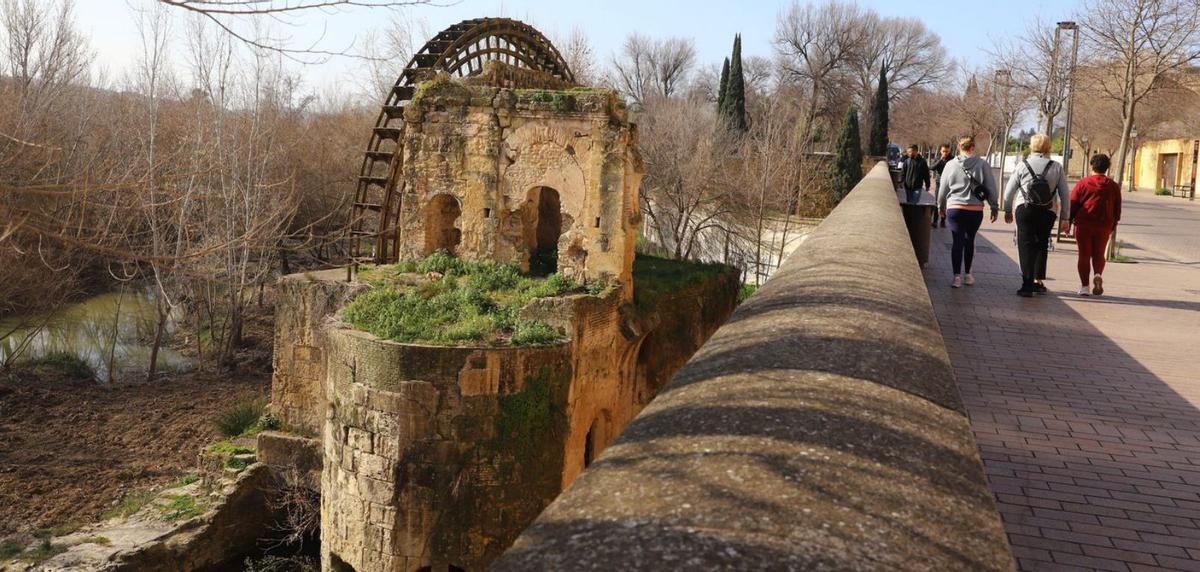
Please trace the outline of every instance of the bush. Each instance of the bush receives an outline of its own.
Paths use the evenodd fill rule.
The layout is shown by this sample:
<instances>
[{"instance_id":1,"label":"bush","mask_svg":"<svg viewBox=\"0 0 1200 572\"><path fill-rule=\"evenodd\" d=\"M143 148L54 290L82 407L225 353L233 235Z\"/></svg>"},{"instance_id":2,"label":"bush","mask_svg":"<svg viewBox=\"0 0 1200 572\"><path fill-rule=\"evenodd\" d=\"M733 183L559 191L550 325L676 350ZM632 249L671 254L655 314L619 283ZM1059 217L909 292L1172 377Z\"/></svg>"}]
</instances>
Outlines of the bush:
<instances>
[{"instance_id":1,"label":"bush","mask_svg":"<svg viewBox=\"0 0 1200 572\"><path fill-rule=\"evenodd\" d=\"M24 551L24 544L13 539L7 539L0 543L0 561L12 559L22 552Z\"/></svg>"},{"instance_id":2,"label":"bush","mask_svg":"<svg viewBox=\"0 0 1200 572\"><path fill-rule=\"evenodd\" d=\"M261 400L244 401L222 412L213 420L213 424L221 435L228 438L236 437L246 433L252 429L257 428L257 422L263 414L266 404Z\"/></svg>"},{"instance_id":3,"label":"bush","mask_svg":"<svg viewBox=\"0 0 1200 572\"><path fill-rule=\"evenodd\" d=\"M1159 196L1172 196L1173 192L1169 189L1165 188L1160 188L1156 190L1155 194Z\"/></svg>"},{"instance_id":4,"label":"bush","mask_svg":"<svg viewBox=\"0 0 1200 572\"><path fill-rule=\"evenodd\" d=\"M280 428L282 424L278 417L276 417L272 412L268 411L261 416L257 422L258 429L266 431L269 430L275 430Z\"/></svg>"},{"instance_id":5,"label":"bush","mask_svg":"<svg viewBox=\"0 0 1200 572\"><path fill-rule=\"evenodd\" d=\"M758 286L753 284L745 283L740 286L740 287L737 299L737 304L741 304L753 295L758 290Z\"/></svg>"},{"instance_id":6,"label":"bush","mask_svg":"<svg viewBox=\"0 0 1200 572\"><path fill-rule=\"evenodd\" d=\"M51 543L49 539L44 539L35 546L20 555L20 560L33 564L40 563L68 550L64 545Z\"/></svg>"},{"instance_id":7,"label":"bush","mask_svg":"<svg viewBox=\"0 0 1200 572\"><path fill-rule=\"evenodd\" d=\"M94 373L87 362L72 354L61 352L56 352L28 361L29 367L44 367L56 370L75 379L94 379Z\"/></svg>"}]
</instances>

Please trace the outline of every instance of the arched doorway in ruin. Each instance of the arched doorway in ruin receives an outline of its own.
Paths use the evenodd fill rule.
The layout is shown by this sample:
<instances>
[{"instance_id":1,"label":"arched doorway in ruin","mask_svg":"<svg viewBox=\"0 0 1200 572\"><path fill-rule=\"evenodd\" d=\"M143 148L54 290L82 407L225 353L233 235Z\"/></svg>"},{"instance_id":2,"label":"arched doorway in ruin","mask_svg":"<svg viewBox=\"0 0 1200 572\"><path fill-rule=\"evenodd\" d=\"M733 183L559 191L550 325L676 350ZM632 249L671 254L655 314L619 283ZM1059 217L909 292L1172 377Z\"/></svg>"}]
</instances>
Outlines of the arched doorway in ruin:
<instances>
[{"instance_id":1,"label":"arched doorway in ruin","mask_svg":"<svg viewBox=\"0 0 1200 572\"><path fill-rule=\"evenodd\" d=\"M558 244L562 231L562 217L559 193L555 189L548 187L536 187L529 192L526 204L527 210L525 236L529 251L529 270L531 274L542 276L552 274L558 270Z\"/></svg>"},{"instance_id":2,"label":"arched doorway in ruin","mask_svg":"<svg viewBox=\"0 0 1200 572\"><path fill-rule=\"evenodd\" d=\"M583 457L583 465L586 469L603 449L607 444L611 422L609 410L601 410L597 415L589 429L585 437Z\"/></svg>"},{"instance_id":3,"label":"arched doorway in ruin","mask_svg":"<svg viewBox=\"0 0 1200 572\"><path fill-rule=\"evenodd\" d=\"M461 241L461 230L456 227L457 221L461 214L461 208L458 201L453 196L446 194L438 194L432 198L426 206L424 214L424 225L425 237L424 254L428 255L440 250L445 250L452 254L456 254L456 250Z\"/></svg>"}]
</instances>

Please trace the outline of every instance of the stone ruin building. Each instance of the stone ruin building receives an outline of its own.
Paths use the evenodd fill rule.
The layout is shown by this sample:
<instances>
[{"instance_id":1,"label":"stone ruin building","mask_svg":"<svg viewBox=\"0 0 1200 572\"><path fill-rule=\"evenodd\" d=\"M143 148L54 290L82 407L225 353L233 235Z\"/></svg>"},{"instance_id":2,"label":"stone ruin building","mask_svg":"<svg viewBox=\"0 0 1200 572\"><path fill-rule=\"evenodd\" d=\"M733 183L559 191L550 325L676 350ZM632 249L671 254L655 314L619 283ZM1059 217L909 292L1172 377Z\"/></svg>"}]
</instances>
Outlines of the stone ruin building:
<instances>
[{"instance_id":1,"label":"stone ruin building","mask_svg":"<svg viewBox=\"0 0 1200 572\"><path fill-rule=\"evenodd\" d=\"M556 497L652 398L733 310L738 284L736 271L724 270L653 300L639 294L633 265L639 225L638 188L642 174L635 129L620 98L613 92L576 86L569 69L550 42L534 29L512 19L465 20L436 35L418 52L386 100L365 155L353 215L353 266L415 259L443 249L465 259L511 262L530 274L560 273L600 293L537 299L521 311L564 332L568 341L544 347L440 346L382 340L338 321L337 310L368 287L339 270L286 276L278 287L272 407L286 431L264 432L259 439L259 459L276 469L308 473L320 492L322 569L342 572L482 570Z\"/></svg>"}]
</instances>

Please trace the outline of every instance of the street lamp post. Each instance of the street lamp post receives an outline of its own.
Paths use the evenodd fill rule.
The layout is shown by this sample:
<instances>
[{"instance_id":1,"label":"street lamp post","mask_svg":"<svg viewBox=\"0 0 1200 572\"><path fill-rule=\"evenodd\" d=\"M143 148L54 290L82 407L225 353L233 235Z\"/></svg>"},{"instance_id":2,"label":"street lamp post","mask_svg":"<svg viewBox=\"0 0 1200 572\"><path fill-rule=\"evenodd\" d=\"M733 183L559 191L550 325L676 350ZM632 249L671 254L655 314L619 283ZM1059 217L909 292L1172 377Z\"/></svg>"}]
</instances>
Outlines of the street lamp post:
<instances>
[{"instance_id":1,"label":"street lamp post","mask_svg":"<svg viewBox=\"0 0 1200 572\"><path fill-rule=\"evenodd\" d=\"M1009 116L1009 101L1011 81L1011 71L1006 69L998 69L995 73L995 84L998 89L1003 87L1004 91L1004 100L1001 106L1004 124L1004 131L1002 139L1000 162L1000 171L999 192L1002 193L1005 186L1005 164L1007 156L1007 149L1009 142L1009 133L1011 129L1011 120Z\"/></svg>"},{"instance_id":2,"label":"street lamp post","mask_svg":"<svg viewBox=\"0 0 1200 572\"><path fill-rule=\"evenodd\" d=\"M1068 93L1064 135L1064 144L1063 167L1064 174L1069 173L1069 165L1071 158L1071 137L1075 80L1077 59L1079 43L1079 33L1077 24L1071 20L1057 23L1058 30L1068 30L1073 32L1072 56L1068 76ZM1054 135L1049 133L1050 137Z\"/></svg>"}]
</instances>

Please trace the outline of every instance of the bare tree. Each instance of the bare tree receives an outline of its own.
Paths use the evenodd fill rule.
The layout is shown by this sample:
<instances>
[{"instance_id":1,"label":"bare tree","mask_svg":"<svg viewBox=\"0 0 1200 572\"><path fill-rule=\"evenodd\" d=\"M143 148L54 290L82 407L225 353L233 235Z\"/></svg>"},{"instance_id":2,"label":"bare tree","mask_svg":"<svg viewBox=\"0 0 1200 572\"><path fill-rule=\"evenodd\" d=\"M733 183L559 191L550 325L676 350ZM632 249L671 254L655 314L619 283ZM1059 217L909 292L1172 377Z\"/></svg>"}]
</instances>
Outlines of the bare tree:
<instances>
[{"instance_id":1,"label":"bare tree","mask_svg":"<svg viewBox=\"0 0 1200 572\"><path fill-rule=\"evenodd\" d=\"M668 98L678 94L686 87L696 59L694 43L691 39L675 38L656 40L634 33L627 37L619 53L612 57L613 83L617 89L627 94L636 102L643 103L649 98L656 97Z\"/></svg>"},{"instance_id":2,"label":"bare tree","mask_svg":"<svg viewBox=\"0 0 1200 572\"><path fill-rule=\"evenodd\" d=\"M423 24L401 16L394 16L382 30L374 30L366 34L363 43L374 56L366 62L367 71L371 79L370 91L363 97L373 103L380 101L388 94L413 56L422 46L418 43L420 39L431 35Z\"/></svg>"},{"instance_id":3,"label":"bare tree","mask_svg":"<svg viewBox=\"0 0 1200 572\"><path fill-rule=\"evenodd\" d=\"M1140 104L1156 91L1167 86L1166 78L1200 59L1200 4L1192 0L1088 0L1083 9L1080 22L1087 53L1095 59L1089 65L1097 71L1094 85L1106 97L1120 104L1121 129L1116 162L1116 180L1121 180L1125 170L1125 158L1128 151L1130 134L1135 122Z\"/></svg>"},{"instance_id":4,"label":"bare tree","mask_svg":"<svg viewBox=\"0 0 1200 572\"><path fill-rule=\"evenodd\" d=\"M802 125L803 135L802 140L807 144L815 131L815 120L823 100L829 100L828 96L839 81L845 81L849 76L848 64L866 41L862 10L856 5L835 0L827 0L819 4L792 4L777 25L775 40L780 68L789 80L798 82L808 89L807 106Z\"/></svg>"},{"instance_id":5,"label":"bare tree","mask_svg":"<svg viewBox=\"0 0 1200 572\"><path fill-rule=\"evenodd\" d=\"M294 46L288 36L266 34L261 24L264 19L290 27L301 26L297 18L308 13L332 14L355 9L386 9L397 10L414 6L430 4L430 0L156 0L161 4L186 11L206 19L238 41L252 48L275 52L297 61L308 62L318 61L333 56L350 56L368 59L373 58L353 53L350 49L332 50L319 47L320 39L307 46Z\"/></svg>"},{"instance_id":6,"label":"bare tree","mask_svg":"<svg viewBox=\"0 0 1200 572\"><path fill-rule=\"evenodd\" d=\"M563 37L558 38L555 43L568 66L574 74L575 81L581 85L593 85L598 81L599 68L594 50L586 33L581 27L575 26Z\"/></svg>"},{"instance_id":7,"label":"bare tree","mask_svg":"<svg viewBox=\"0 0 1200 572\"><path fill-rule=\"evenodd\" d=\"M853 61L861 93L861 104L865 110L873 97L881 68L887 75L889 100L894 101L902 97L911 89L928 85L933 85L947 78L952 68L943 47L939 36L930 30L919 20L911 18L882 18L873 12L862 14L861 23L869 40L859 43Z\"/></svg>"},{"instance_id":8,"label":"bare tree","mask_svg":"<svg viewBox=\"0 0 1200 572\"><path fill-rule=\"evenodd\" d=\"M647 99L639 126L641 151L646 167L646 176L641 187L642 207L648 222L647 227L659 244L671 250L675 258L691 258L696 250L699 237L708 230L719 226L734 208L733 187L725 178L729 171L725 164L733 154L734 139L719 130L715 111L709 103L698 100L660 98Z\"/></svg>"}]
</instances>

